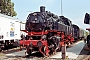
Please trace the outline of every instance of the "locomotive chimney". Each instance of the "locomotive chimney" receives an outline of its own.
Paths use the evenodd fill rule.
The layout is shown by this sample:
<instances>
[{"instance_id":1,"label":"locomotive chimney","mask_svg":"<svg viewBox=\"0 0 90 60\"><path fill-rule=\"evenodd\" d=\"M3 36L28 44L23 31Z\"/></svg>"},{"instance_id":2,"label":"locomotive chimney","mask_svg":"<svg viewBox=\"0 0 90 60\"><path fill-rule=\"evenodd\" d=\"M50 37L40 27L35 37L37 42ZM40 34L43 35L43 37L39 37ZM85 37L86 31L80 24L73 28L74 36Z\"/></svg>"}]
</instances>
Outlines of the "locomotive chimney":
<instances>
[{"instance_id":1,"label":"locomotive chimney","mask_svg":"<svg viewBox=\"0 0 90 60\"><path fill-rule=\"evenodd\" d=\"M45 6L41 6L40 8L40 12L45 12Z\"/></svg>"}]
</instances>

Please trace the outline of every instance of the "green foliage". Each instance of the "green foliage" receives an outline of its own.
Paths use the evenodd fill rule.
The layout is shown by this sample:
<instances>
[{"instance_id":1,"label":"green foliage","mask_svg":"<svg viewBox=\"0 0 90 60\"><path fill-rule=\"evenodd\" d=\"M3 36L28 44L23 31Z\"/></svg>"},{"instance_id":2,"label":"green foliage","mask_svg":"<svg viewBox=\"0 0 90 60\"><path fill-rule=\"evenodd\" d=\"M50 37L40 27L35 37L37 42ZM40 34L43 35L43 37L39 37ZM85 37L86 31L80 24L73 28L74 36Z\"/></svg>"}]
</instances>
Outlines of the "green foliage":
<instances>
[{"instance_id":1,"label":"green foliage","mask_svg":"<svg viewBox=\"0 0 90 60\"><path fill-rule=\"evenodd\" d=\"M86 36L90 35L89 34L89 32L86 32Z\"/></svg>"},{"instance_id":2,"label":"green foliage","mask_svg":"<svg viewBox=\"0 0 90 60\"><path fill-rule=\"evenodd\" d=\"M10 16L12 16L12 17L17 15L17 14L14 10L14 3L10 1L12 0L0 0L0 13Z\"/></svg>"}]
</instances>

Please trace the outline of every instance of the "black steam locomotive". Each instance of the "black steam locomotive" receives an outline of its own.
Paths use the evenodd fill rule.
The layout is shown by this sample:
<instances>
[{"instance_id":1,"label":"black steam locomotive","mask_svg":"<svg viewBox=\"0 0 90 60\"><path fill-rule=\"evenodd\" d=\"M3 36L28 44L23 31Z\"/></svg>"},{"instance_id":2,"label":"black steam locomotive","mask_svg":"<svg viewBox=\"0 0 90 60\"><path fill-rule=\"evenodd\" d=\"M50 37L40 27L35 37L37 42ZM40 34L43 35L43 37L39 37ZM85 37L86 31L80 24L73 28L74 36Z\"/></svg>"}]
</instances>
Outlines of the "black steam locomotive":
<instances>
[{"instance_id":1,"label":"black steam locomotive","mask_svg":"<svg viewBox=\"0 0 90 60\"><path fill-rule=\"evenodd\" d=\"M47 55L54 52L54 51L59 50L60 50L63 45L67 44L69 47L69 43L70 44L73 42L74 38L75 35L75 38L78 38L79 34L78 36L78 33L75 33L78 31L79 33L79 30L74 30L79 28L74 28L78 26L72 24L72 21L71 21L67 18L63 16L58 16L48 11L45 11L45 7L43 6L40 7L40 12L34 12L29 14L27 18L25 28L26 28L25 32L27 33L26 39L24 40L20 40L20 45L26 45L27 52L29 55L33 52L31 51L38 51L42 53L43 55Z\"/></svg>"},{"instance_id":2,"label":"black steam locomotive","mask_svg":"<svg viewBox=\"0 0 90 60\"><path fill-rule=\"evenodd\" d=\"M45 7L43 6L40 7L40 12L36 12L29 14L26 22L26 30L30 32L31 31L39 31L52 30L57 30L65 32L66 35L71 34L75 35L74 34L74 29L72 27L72 22L67 18L63 16L58 16L50 12L46 11L45 12Z\"/></svg>"}]
</instances>

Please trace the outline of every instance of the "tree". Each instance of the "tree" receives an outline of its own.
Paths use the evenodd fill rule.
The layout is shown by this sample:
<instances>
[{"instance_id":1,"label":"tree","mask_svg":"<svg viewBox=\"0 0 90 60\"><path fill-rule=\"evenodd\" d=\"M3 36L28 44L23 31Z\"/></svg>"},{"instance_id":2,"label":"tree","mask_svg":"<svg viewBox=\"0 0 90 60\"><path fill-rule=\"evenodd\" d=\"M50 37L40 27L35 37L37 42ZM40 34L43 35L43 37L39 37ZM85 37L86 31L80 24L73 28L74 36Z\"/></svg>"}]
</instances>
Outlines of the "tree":
<instances>
[{"instance_id":1,"label":"tree","mask_svg":"<svg viewBox=\"0 0 90 60\"><path fill-rule=\"evenodd\" d=\"M10 1L12 0L0 0L0 13L10 16L12 16L12 17L17 15L17 14L14 9L14 3Z\"/></svg>"}]
</instances>

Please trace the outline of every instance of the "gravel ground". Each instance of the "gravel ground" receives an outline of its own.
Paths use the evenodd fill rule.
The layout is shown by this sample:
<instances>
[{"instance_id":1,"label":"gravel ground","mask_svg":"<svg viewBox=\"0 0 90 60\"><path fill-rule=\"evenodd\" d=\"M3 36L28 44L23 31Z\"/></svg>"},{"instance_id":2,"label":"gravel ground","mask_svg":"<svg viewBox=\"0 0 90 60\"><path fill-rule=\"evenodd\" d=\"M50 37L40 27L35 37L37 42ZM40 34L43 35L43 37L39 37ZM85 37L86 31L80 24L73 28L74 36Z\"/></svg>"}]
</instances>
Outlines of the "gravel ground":
<instances>
[{"instance_id":1,"label":"gravel ground","mask_svg":"<svg viewBox=\"0 0 90 60\"><path fill-rule=\"evenodd\" d=\"M6 54L2 53L0 53L0 60L62 60L64 59L56 58L58 59L53 58L55 59L47 57L46 58L40 57L33 57L35 58L31 57L27 57L29 58L22 56L24 57L16 56L6 56ZM68 59L68 58L64 60L89 60L90 60L90 50L88 50L86 45L85 45L77 59Z\"/></svg>"}]
</instances>

